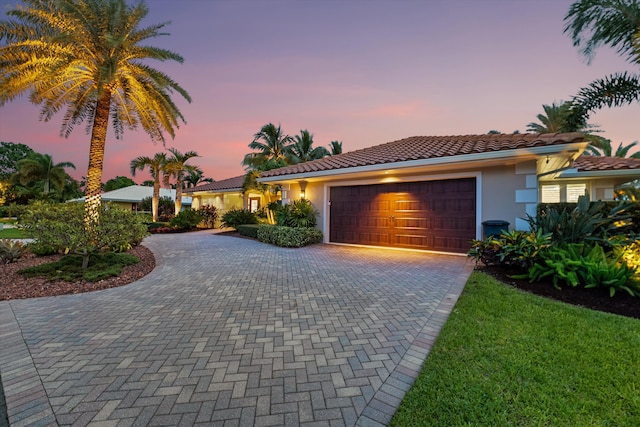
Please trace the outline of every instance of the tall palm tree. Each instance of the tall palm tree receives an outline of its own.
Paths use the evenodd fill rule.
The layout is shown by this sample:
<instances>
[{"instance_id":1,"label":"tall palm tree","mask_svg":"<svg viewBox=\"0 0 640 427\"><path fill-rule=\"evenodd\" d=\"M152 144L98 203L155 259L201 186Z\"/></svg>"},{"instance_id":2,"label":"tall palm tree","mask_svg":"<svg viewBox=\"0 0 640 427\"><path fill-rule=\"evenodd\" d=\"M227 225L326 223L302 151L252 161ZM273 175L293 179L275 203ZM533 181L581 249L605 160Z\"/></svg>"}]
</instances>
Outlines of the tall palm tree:
<instances>
[{"instance_id":1,"label":"tall palm tree","mask_svg":"<svg viewBox=\"0 0 640 427\"><path fill-rule=\"evenodd\" d=\"M175 216L181 211L182 203L182 196L183 184L185 177L185 173L196 170L197 166L185 164L189 159L200 156L194 151L189 151L183 154L173 147L168 150L173 157L169 157L166 162L164 168L165 173L164 180L165 185L169 185L169 178L175 178L176 197L175 202Z\"/></svg>"},{"instance_id":2,"label":"tall palm tree","mask_svg":"<svg viewBox=\"0 0 640 427\"><path fill-rule=\"evenodd\" d=\"M629 152L632 148L638 145L638 140L626 145L619 144L615 151L614 151L610 140L602 138L600 142L596 144L592 143L587 148L585 152L590 155L597 156L604 156L625 158L627 157L640 159L640 152L636 152L630 155Z\"/></svg>"},{"instance_id":3,"label":"tall palm tree","mask_svg":"<svg viewBox=\"0 0 640 427\"><path fill-rule=\"evenodd\" d=\"M313 135L307 130L301 130L299 135L295 135L293 144L292 144L287 147L286 159L289 164L296 164L318 159L328 156L330 151L323 147L313 147Z\"/></svg>"},{"instance_id":4,"label":"tall palm tree","mask_svg":"<svg viewBox=\"0 0 640 427\"><path fill-rule=\"evenodd\" d=\"M257 150L257 152L246 154L242 163L251 169L260 170L268 170L286 165L287 148L291 143L293 139L288 135L283 134L280 125L276 126L272 123L268 123L262 127L260 131L254 135L254 139L248 146L253 150Z\"/></svg>"},{"instance_id":5,"label":"tall palm tree","mask_svg":"<svg viewBox=\"0 0 640 427\"><path fill-rule=\"evenodd\" d=\"M143 170L147 167L149 168L150 174L153 179L152 212L152 218L153 222L156 222L158 217L158 209L160 194L160 179L164 171L164 166L167 160L165 153L156 153L153 158L146 156L140 156L134 159L130 163L131 173L134 177L136 170Z\"/></svg>"},{"instance_id":6,"label":"tall palm tree","mask_svg":"<svg viewBox=\"0 0 640 427\"><path fill-rule=\"evenodd\" d=\"M194 188L203 183L211 183L215 181L211 178L205 177L203 172L198 166L193 170L188 170L184 179L185 188Z\"/></svg>"},{"instance_id":7,"label":"tall palm tree","mask_svg":"<svg viewBox=\"0 0 640 427\"><path fill-rule=\"evenodd\" d=\"M329 145L330 151L330 155L335 155L340 154L343 152L342 147L342 143L343 142L335 140L337 141L331 141Z\"/></svg>"},{"instance_id":8,"label":"tall palm tree","mask_svg":"<svg viewBox=\"0 0 640 427\"><path fill-rule=\"evenodd\" d=\"M571 108L571 102L561 102L559 105L554 102L550 105L543 104L544 114L538 114L537 118L540 123L532 122L527 125L527 132L540 133L555 133L572 132L577 130L577 128L571 126L567 121Z\"/></svg>"},{"instance_id":9,"label":"tall palm tree","mask_svg":"<svg viewBox=\"0 0 640 427\"><path fill-rule=\"evenodd\" d=\"M637 45L640 34L640 3L636 0L579 0L572 4L564 19L565 25L564 32L570 34L574 46L579 48L581 54L590 62L599 46L607 45L613 48L630 63L636 65L640 62L640 50ZM620 106L640 101L640 76L624 72L610 75L594 81L580 90L572 100L573 105L569 119L571 123L585 123L591 113L606 106Z\"/></svg>"},{"instance_id":10,"label":"tall palm tree","mask_svg":"<svg viewBox=\"0 0 640 427\"><path fill-rule=\"evenodd\" d=\"M61 133L67 138L77 124L88 121L87 129L91 131L85 210L85 221L90 225L98 221L101 182L107 130L110 116L117 139L122 135L125 126L131 129L142 127L152 140L165 142L164 131L173 137L179 121L185 120L170 96L176 91L190 103L189 94L167 75L149 65L149 60L172 61L183 62L183 58L174 52L142 44L149 39L167 34L162 30L168 23L139 27L149 12L143 0L130 7L125 0L23 0L24 5L8 11L7 15L15 19L0 21L0 66L0 106L24 93L29 93L31 102L42 106L40 118L48 122L59 110L64 110Z\"/></svg>"},{"instance_id":11,"label":"tall palm tree","mask_svg":"<svg viewBox=\"0 0 640 427\"><path fill-rule=\"evenodd\" d=\"M69 167L75 170L75 165L69 162L54 163L51 155L44 154L33 152L26 158L18 161L16 165L18 170L16 178L23 185L37 181L42 181L43 185L43 194L48 195L52 186L59 190L63 190L67 178L67 174L64 168Z\"/></svg>"}]
</instances>

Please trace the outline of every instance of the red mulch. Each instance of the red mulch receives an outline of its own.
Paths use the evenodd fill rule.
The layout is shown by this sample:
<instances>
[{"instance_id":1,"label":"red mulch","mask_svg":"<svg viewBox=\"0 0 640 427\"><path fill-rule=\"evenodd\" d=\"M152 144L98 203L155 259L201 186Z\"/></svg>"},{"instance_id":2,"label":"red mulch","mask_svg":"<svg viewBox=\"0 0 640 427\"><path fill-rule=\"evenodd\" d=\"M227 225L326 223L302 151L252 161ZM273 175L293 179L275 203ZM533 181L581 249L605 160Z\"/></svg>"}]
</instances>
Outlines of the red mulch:
<instances>
[{"instance_id":1,"label":"red mulch","mask_svg":"<svg viewBox=\"0 0 640 427\"><path fill-rule=\"evenodd\" d=\"M60 280L50 281L42 277L26 278L16 272L19 270L33 266L56 261L63 255L36 256L28 253L15 263L7 264L0 264L0 300L20 299L81 293L117 287L131 283L150 273L155 266L155 258L150 250L140 244L128 252L140 258L140 263L124 267L119 276L106 279L96 282L81 281L77 282L68 282Z\"/></svg>"},{"instance_id":2,"label":"red mulch","mask_svg":"<svg viewBox=\"0 0 640 427\"><path fill-rule=\"evenodd\" d=\"M631 296L625 291L617 291L613 297L609 297L609 288L581 288L561 287L561 289L555 288L551 282L531 283L527 280L517 279L512 279L512 275L522 274L521 271L510 270L498 267L482 267L477 270L487 273L502 282L528 292L545 297L596 310L634 318L640 318L640 298Z\"/></svg>"}]
</instances>

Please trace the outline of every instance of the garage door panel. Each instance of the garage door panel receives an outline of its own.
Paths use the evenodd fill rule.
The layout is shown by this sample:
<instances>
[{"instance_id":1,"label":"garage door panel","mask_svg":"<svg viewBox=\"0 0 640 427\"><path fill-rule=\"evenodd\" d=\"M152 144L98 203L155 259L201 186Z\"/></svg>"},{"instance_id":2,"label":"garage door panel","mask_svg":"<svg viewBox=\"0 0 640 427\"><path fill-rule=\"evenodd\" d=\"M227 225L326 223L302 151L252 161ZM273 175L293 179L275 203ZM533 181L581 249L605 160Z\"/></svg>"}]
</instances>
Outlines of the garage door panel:
<instances>
[{"instance_id":1,"label":"garage door panel","mask_svg":"<svg viewBox=\"0 0 640 427\"><path fill-rule=\"evenodd\" d=\"M427 249L454 252L466 252L469 247L469 241L475 237L476 183L475 177L466 179L382 184L359 186L333 187L330 191L331 208L330 213L330 241L334 242Z\"/></svg>"}]
</instances>

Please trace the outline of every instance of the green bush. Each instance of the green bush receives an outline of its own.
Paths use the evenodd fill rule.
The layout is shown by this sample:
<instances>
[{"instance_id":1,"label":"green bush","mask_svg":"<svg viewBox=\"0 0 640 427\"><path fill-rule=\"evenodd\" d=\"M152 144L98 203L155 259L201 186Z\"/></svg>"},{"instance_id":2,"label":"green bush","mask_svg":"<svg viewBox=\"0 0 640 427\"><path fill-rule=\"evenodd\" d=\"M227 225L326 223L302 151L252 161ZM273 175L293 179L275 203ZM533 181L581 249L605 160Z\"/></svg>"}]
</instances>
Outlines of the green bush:
<instances>
[{"instance_id":1,"label":"green bush","mask_svg":"<svg viewBox=\"0 0 640 427\"><path fill-rule=\"evenodd\" d=\"M244 224L242 225L238 225L236 228L238 232L242 235L254 238L258 238L258 230L260 226L261 225L253 224Z\"/></svg>"},{"instance_id":2,"label":"green bush","mask_svg":"<svg viewBox=\"0 0 640 427\"><path fill-rule=\"evenodd\" d=\"M279 207L275 211L275 217L277 225L291 227L298 227L302 228L306 227L311 228L315 227L317 222L316 218L318 213L310 202L304 198Z\"/></svg>"},{"instance_id":3,"label":"green bush","mask_svg":"<svg viewBox=\"0 0 640 427\"><path fill-rule=\"evenodd\" d=\"M216 207L208 205L202 205L198 210L202 218L201 224L204 228L208 228L210 229L215 228L216 222L218 218L219 213Z\"/></svg>"},{"instance_id":4,"label":"green bush","mask_svg":"<svg viewBox=\"0 0 640 427\"><path fill-rule=\"evenodd\" d=\"M174 215L175 209L175 204L171 197L165 196L159 197L158 212L158 221L168 221ZM152 212L152 197L146 197L141 200L140 206L140 210L148 212Z\"/></svg>"},{"instance_id":5,"label":"green bush","mask_svg":"<svg viewBox=\"0 0 640 427\"><path fill-rule=\"evenodd\" d=\"M82 269L82 256L78 255L66 255L58 261L24 269L18 272L26 277L45 277L50 280L63 280L68 282L72 282L80 280L86 280L90 282L95 282L110 277L119 275L123 267L135 264L139 262L138 258L130 254L108 252L101 254L90 254L89 268Z\"/></svg>"},{"instance_id":6,"label":"green bush","mask_svg":"<svg viewBox=\"0 0 640 427\"><path fill-rule=\"evenodd\" d=\"M237 228L238 225L249 224L258 224L258 219L256 215L248 210L244 209L232 209L222 214L222 227L228 227Z\"/></svg>"},{"instance_id":7,"label":"green bush","mask_svg":"<svg viewBox=\"0 0 640 427\"><path fill-rule=\"evenodd\" d=\"M164 227L168 227L170 223L166 222L148 222L144 224L147 226L148 231L150 231L154 230L158 228Z\"/></svg>"},{"instance_id":8,"label":"green bush","mask_svg":"<svg viewBox=\"0 0 640 427\"><path fill-rule=\"evenodd\" d=\"M199 211L191 209L185 209L180 212L173 218L169 222L170 226L179 228L187 230L195 228L203 219L203 217Z\"/></svg>"},{"instance_id":9,"label":"green bush","mask_svg":"<svg viewBox=\"0 0 640 427\"><path fill-rule=\"evenodd\" d=\"M476 240L472 241L472 247L467 255L474 258L477 264L479 260L486 265L498 265L524 269L533 265L539 258L541 251L550 246L551 242L551 233L544 234L540 228L537 232L509 231L504 231L498 236L493 236L485 240Z\"/></svg>"},{"instance_id":10,"label":"green bush","mask_svg":"<svg viewBox=\"0 0 640 427\"><path fill-rule=\"evenodd\" d=\"M321 231L315 228L297 227L291 227L267 225L260 225L257 231L257 236L260 241L283 247L299 247L322 242L323 236Z\"/></svg>"},{"instance_id":11,"label":"green bush","mask_svg":"<svg viewBox=\"0 0 640 427\"><path fill-rule=\"evenodd\" d=\"M539 281L549 277L553 280L553 285L559 288L561 284L572 287L584 286L585 288L598 287L607 287L612 297L617 290L624 290L633 296L640 296L640 288L636 287L632 280L638 271L622 260L621 255L617 255L612 252L606 253L601 245L590 246L582 243L574 243L549 247L541 252L541 260L531 267L527 274L519 277L526 277L533 281Z\"/></svg>"},{"instance_id":12,"label":"green bush","mask_svg":"<svg viewBox=\"0 0 640 427\"><path fill-rule=\"evenodd\" d=\"M100 219L97 226L91 230L86 229L84 221L84 203L74 203L52 204L44 202L36 202L28 207L21 221L21 226L34 237L35 243L29 245L32 252L39 254L53 253L58 252L82 254L84 261L88 262L90 253L110 251L123 252L140 243L147 234L147 228L140 218L132 212L109 204L103 204L98 211Z\"/></svg>"}]
</instances>

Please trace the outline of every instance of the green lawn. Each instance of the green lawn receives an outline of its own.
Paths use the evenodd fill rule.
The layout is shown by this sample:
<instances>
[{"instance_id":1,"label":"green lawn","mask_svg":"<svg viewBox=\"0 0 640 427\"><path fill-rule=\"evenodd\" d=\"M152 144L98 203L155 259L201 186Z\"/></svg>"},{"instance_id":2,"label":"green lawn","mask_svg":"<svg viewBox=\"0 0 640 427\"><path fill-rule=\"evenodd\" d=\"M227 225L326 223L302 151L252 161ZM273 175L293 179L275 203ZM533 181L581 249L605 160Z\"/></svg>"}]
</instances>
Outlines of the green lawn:
<instances>
[{"instance_id":1,"label":"green lawn","mask_svg":"<svg viewBox=\"0 0 640 427\"><path fill-rule=\"evenodd\" d=\"M3 228L0 232L0 239L20 239L29 238L30 236L24 231L20 229L14 228Z\"/></svg>"},{"instance_id":2,"label":"green lawn","mask_svg":"<svg viewBox=\"0 0 640 427\"><path fill-rule=\"evenodd\" d=\"M502 284L484 274L475 272L445 325L417 380L405 397L392 422L391 426L470 426L474 425L509 426L608 426L639 425L640 411L640 320L583 309L522 292Z\"/></svg>"}]
</instances>

